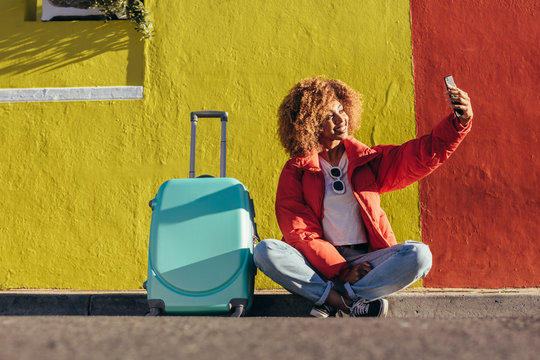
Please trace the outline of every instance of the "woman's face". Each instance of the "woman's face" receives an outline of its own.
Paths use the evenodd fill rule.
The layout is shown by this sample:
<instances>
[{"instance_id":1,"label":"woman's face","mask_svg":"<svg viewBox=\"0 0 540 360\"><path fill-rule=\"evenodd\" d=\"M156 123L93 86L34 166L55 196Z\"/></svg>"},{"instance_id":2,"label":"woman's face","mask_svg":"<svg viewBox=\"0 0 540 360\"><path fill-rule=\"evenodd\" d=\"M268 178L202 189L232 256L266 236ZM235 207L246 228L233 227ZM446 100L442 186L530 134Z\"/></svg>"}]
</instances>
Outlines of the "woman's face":
<instances>
[{"instance_id":1,"label":"woman's face","mask_svg":"<svg viewBox=\"0 0 540 360\"><path fill-rule=\"evenodd\" d=\"M342 105L338 100L333 100L329 105L327 111L326 116L322 123L323 129L321 136L320 141L323 145L328 142L333 142L337 141L339 142L344 139L348 136L348 128L349 118L344 109Z\"/></svg>"}]
</instances>

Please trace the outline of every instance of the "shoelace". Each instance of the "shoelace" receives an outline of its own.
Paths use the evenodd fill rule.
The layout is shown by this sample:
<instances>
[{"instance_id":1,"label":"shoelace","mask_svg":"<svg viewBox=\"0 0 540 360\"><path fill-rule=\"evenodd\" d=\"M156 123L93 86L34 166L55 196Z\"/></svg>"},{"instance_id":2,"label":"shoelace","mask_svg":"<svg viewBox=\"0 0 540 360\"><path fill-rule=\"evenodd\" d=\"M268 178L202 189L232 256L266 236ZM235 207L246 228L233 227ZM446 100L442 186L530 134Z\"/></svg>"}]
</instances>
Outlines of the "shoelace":
<instances>
[{"instance_id":1,"label":"shoelace","mask_svg":"<svg viewBox=\"0 0 540 360\"><path fill-rule=\"evenodd\" d=\"M349 309L350 309L350 316L356 316L368 314L369 304L359 301L351 306Z\"/></svg>"},{"instance_id":2,"label":"shoelace","mask_svg":"<svg viewBox=\"0 0 540 360\"><path fill-rule=\"evenodd\" d=\"M369 305L370 304L362 302L362 300L359 300L354 303L349 307L345 302L342 296L341 299L344 305L348 308L350 313L349 315L353 317L359 316L360 315L364 315L368 313Z\"/></svg>"}]
</instances>

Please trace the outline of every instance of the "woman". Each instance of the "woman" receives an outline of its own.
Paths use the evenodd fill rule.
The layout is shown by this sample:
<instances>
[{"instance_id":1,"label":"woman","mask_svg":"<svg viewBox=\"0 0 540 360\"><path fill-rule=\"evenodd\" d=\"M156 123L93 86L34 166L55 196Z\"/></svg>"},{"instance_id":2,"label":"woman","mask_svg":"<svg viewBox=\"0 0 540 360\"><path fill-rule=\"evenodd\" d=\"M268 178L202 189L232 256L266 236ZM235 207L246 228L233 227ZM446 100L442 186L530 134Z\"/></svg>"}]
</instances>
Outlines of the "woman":
<instances>
[{"instance_id":1,"label":"woman","mask_svg":"<svg viewBox=\"0 0 540 360\"><path fill-rule=\"evenodd\" d=\"M285 288L310 300L315 304L311 316L326 317L336 312L348 314L352 317L373 316L385 317L389 304L383 297L406 287L427 274L431 267L431 254L428 246L419 242L409 241L398 244L385 214L380 207L379 194L403 188L429 174L447 159L470 130L473 113L468 95L456 87L447 91L450 108L463 110L463 115L458 118L453 114L442 120L429 134L399 146L383 145L368 147L349 135L359 127L362 108L359 94L341 81L317 77L302 80L292 88L278 110L280 141L291 157L282 170L276 195L276 216L285 241L270 239L260 242L254 249L254 262L266 275Z\"/></svg>"}]
</instances>

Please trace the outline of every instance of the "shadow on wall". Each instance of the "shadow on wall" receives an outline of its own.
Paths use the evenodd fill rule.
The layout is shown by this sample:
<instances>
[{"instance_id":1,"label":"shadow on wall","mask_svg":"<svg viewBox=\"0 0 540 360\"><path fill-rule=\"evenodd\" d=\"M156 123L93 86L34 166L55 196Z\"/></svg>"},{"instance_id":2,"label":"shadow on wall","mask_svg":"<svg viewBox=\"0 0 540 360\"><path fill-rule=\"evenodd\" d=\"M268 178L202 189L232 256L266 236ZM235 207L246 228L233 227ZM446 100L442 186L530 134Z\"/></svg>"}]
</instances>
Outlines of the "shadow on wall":
<instances>
[{"instance_id":1,"label":"shadow on wall","mask_svg":"<svg viewBox=\"0 0 540 360\"><path fill-rule=\"evenodd\" d=\"M115 24L106 24L102 22L98 25L93 21L97 26L92 28L88 28L89 22L36 23L25 28L29 30L13 32L7 29L3 29L2 33L7 35L0 38L0 58L4 65L0 67L0 76L54 71L69 65L83 62L109 52L114 52L128 50L126 77L126 85L141 85L144 79L143 52L143 42L139 40L139 36L127 27L121 28Z\"/></svg>"}]
</instances>

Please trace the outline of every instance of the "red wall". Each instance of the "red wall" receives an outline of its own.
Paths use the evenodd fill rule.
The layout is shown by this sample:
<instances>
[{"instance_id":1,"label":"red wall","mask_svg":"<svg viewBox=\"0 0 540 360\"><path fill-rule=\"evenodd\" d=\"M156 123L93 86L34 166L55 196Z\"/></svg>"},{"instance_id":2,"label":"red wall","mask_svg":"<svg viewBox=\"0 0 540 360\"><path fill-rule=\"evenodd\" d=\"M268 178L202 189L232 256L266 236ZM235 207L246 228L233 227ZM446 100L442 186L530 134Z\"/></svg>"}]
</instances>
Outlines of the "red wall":
<instances>
[{"instance_id":1,"label":"red wall","mask_svg":"<svg viewBox=\"0 0 540 360\"><path fill-rule=\"evenodd\" d=\"M472 132L445 165L420 183L420 202L423 241L431 246L434 257L434 267L424 282L425 287L482 287L487 288L540 286L540 194L539 190L540 128L540 6L537 0L469 0L453 1L411 0L411 12L417 124L419 135L428 132L441 117L450 111L444 100L443 76L452 74L458 86L470 94L475 115Z\"/></svg>"}]
</instances>

